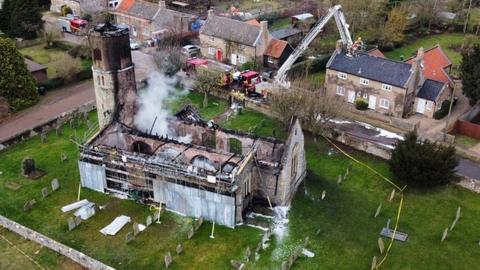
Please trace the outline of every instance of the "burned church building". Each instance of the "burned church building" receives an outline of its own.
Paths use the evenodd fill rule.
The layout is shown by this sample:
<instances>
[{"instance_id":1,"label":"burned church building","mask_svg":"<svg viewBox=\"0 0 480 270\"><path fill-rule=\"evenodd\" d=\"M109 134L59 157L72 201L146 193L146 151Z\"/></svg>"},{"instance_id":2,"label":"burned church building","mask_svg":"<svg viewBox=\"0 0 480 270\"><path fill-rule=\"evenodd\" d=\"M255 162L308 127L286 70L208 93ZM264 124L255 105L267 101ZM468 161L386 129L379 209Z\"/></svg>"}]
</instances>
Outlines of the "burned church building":
<instances>
[{"instance_id":1,"label":"burned church building","mask_svg":"<svg viewBox=\"0 0 480 270\"><path fill-rule=\"evenodd\" d=\"M169 136L159 136L147 131L142 131L135 127L134 117L138 109L134 67L129 46L129 30L110 25L100 25L90 31L89 38L93 59L93 73L100 130L81 146L79 165L82 186L101 192L121 195L126 198L132 198L164 204L168 209L187 216L204 218L232 228L242 223L245 210L257 199L268 201L274 205L289 205L299 185L305 177L306 169L303 132L297 119L291 122L287 141L281 141L274 138L262 138L252 134L242 133L222 128L211 121L205 122L192 107L186 107L167 120L170 130ZM189 137L188 144L181 138Z\"/></svg>"}]
</instances>

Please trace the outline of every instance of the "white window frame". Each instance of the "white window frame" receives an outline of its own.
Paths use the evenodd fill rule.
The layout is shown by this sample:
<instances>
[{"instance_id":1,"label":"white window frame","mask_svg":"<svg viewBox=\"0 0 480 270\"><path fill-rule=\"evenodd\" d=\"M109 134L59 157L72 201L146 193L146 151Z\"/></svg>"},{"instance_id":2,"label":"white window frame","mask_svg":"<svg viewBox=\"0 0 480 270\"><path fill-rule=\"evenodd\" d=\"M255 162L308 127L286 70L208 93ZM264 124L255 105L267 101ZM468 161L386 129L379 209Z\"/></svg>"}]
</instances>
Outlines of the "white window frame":
<instances>
[{"instance_id":1,"label":"white window frame","mask_svg":"<svg viewBox=\"0 0 480 270\"><path fill-rule=\"evenodd\" d=\"M208 50L209 55L215 55L216 50L217 49L213 47L209 47Z\"/></svg>"},{"instance_id":2,"label":"white window frame","mask_svg":"<svg viewBox=\"0 0 480 270\"><path fill-rule=\"evenodd\" d=\"M273 65L274 61L274 58L270 56L267 57L267 62L270 63L272 63Z\"/></svg>"},{"instance_id":3,"label":"white window frame","mask_svg":"<svg viewBox=\"0 0 480 270\"><path fill-rule=\"evenodd\" d=\"M339 79L346 80L348 76L347 74L342 72L338 72L337 76Z\"/></svg>"},{"instance_id":4,"label":"white window frame","mask_svg":"<svg viewBox=\"0 0 480 270\"><path fill-rule=\"evenodd\" d=\"M391 92L393 87L390 85L386 84L382 84L382 90L389 92Z\"/></svg>"},{"instance_id":5,"label":"white window frame","mask_svg":"<svg viewBox=\"0 0 480 270\"><path fill-rule=\"evenodd\" d=\"M361 83L359 84L365 85L369 85L369 80L364 78L360 78L359 82Z\"/></svg>"},{"instance_id":6,"label":"white window frame","mask_svg":"<svg viewBox=\"0 0 480 270\"><path fill-rule=\"evenodd\" d=\"M246 57L242 55L238 55L238 62L241 64L243 64L247 62L247 58Z\"/></svg>"},{"instance_id":7,"label":"white window frame","mask_svg":"<svg viewBox=\"0 0 480 270\"><path fill-rule=\"evenodd\" d=\"M342 86L338 86L337 84L336 91L336 95L341 96L345 96L345 88Z\"/></svg>"},{"instance_id":8,"label":"white window frame","mask_svg":"<svg viewBox=\"0 0 480 270\"><path fill-rule=\"evenodd\" d=\"M389 100L384 98L380 98L379 105L379 107L385 109L389 109L390 107L390 102Z\"/></svg>"}]
</instances>

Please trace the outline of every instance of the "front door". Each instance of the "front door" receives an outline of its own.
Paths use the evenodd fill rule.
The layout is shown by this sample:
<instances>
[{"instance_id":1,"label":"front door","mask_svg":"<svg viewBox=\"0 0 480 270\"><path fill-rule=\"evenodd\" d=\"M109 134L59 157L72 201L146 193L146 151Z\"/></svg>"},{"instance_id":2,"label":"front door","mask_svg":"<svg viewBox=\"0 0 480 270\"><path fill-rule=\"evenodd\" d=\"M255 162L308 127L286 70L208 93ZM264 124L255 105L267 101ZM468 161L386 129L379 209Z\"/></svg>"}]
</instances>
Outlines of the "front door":
<instances>
[{"instance_id":1,"label":"front door","mask_svg":"<svg viewBox=\"0 0 480 270\"><path fill-rule=\"evenodd\" d=\"M369 97L368 108L374 110L376 109L376 96L370 95Z\"/></svg>"},{"instance_id":2,"label":"front door","mask_svg":"<svg viewBox=\"0 0 480 270\"><path fill-rule=\"evenodd\" d=\"M424 114L425 110L426 102L426 100L422 99L419 98L417 104L416 112L422 114Z\"/></svg>"},{"instance_id":3,"label":"front door","mask_svg":"<svg viewBox=\"0 0 480 270\"><path fill-rule=\"evenodd\" d=\"M231 56L231 64L233 65L237 65L237 55L232 53Z\"/></svg>"},{"instance_id":4,"label":"front door","mask_svg":"<svg viewBox=\"0 0 480 270\"><path fill-rule=\"evenodd\" d=\"M355 92L351 90L349 90L348 93L348 102L350 103L354 103L355 99Z\"/></svg>"},{"instance_id":5,"label":"front door","mask_svg":"<svg viewBox=\"0 0 480 270\"><path fill-rule=\"evenodd\" d=\"M221 49L217 49L216 54L216 60L218 61L222 61L222 51Z\"/></svg>"}]
</instances>

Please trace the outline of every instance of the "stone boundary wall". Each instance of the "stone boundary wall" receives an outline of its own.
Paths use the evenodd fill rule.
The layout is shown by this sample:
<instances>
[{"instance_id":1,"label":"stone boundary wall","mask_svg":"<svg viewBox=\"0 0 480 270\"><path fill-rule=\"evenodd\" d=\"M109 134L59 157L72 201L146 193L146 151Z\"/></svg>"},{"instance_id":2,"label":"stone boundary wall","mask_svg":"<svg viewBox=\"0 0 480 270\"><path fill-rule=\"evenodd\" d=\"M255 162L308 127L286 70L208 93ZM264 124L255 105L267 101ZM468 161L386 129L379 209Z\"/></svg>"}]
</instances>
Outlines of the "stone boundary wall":
<instances>
[{"instance_id":1,"label":"stone boundary wall","mask_svg":"<svg viewBox=\"0 0 480 270\"><path fill-rule=\"evenodd\" d=\"M115 269L78 251L56 241L28 228L5 217L0 215L0 225L13 232L18 234L27 239L37 243L54 251L68 258L89 269L104 270L113 270Z\"/></svg>"},{"instance_id":2,"label":"stone boundary wall","mask_svg":"<svg viewBox=\"0 0 480 270\"><path fill-rule=\"evenodd\" d=\"M73 118L77 117L83 114L83 113L87 113L95 109L96 105L95 101L91 101L75 109L63 113L41 123L30 129L14 134L4 141L0 141L0 151L1 151L13 145L23 141L36 135L42 132L46 132L56 128L57 125L62 124L68 121Z\"/></svg>"}]
</instances>

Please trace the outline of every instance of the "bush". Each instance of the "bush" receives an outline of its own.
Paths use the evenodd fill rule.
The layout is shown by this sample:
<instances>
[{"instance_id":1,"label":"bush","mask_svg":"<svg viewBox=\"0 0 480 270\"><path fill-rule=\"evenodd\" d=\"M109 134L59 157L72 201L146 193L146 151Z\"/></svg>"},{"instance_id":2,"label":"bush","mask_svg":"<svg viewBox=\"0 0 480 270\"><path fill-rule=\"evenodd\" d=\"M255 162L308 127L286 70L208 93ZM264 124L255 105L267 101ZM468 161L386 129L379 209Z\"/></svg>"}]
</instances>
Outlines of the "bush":
<instances>
[{"instance_id":1,"label":"bush","mask_svg":"<svg viewBox=\"0 0 480 270\"><path fill-rule=\"evenodd\" d=\"M73 13L72 9L68 6L67 5L63 5L62 7L61 5L61 12L62 16L66 16L67 14L71 14Z\"/></svg>"},{"instance_id":2,"label":"bush","mask_svg":"<svg viewBox=\"0 0 480 270\"><path fill-rule=\"evenodd\" d=\"M65 83L63 79L61 78L52 78L47 80L41 83L43 84L41 85L45 86L46 90L50 90L63 86Z\"/></svg>"},{"instance_id":3,"label":"bush","mask_svg":"<svg viewBox=\"0 0 480 270\"><path fill-rule=\"evenodd\" d=\"M392 151L392 156L389 162L390 169L397 179L410 186L423 188L432 187L448 184L457 177L455 175L456 168L458 164L458 160L455 154L455 148L451 146L446 147L429 141L419 142L416 133L412 132L405 136L405 140L397 143L396 148Z\"/></svg>"},{"instance_id":4,"label":"bush","mask_svg":"<svg viewBox=\"0 0 480 270\"><path fill-rule=\"evenodd\" d=\"M56 48L64 51L68 51L73 48L72 47L72 46L64 42L60 41L53 41L52 48Z\"/></svg>"},{"instance_id":5,"label":"bush","mask_svg":"<svg viewBox=\"0 0 480 270\"><path fill-rule=\"evenodd\" d=\"M82 45L78 45L76 46L75 46L68 51L68 54L74 58L88 59L91 58L91 54L90 49L88 46Z\"/></svg>"},{"instance_id":6,"label":"bush","mask_svg":"<svg viewBox=\"0 0 480 270\"><path fill-rule=\"evenodd\" d=\"M358 98L358 99L355 100L355 106L357 110L361 110L363 111L368 109L368 102L367 102L363 99Z\"/></svg>"},{"instance_id":7,"label":"bush","mask_svg":"<svg viewBox=\"0 0 480 270\"><path fill-rule=\"evenodd\" d=\"M441 107L441 108L434 113L434 118L438 120L444 118L448 113L450 105L450 100L446 100L442 102ZM453 105L452 107L452 111L453 109L453 108L456 104L457 99L454 99Z\"/></svg>"},{"instance_id":8,"label":"bush","mask_svg":"<svg viewBox=\"0 0 480 270\"><path fill-rule=\"evenodd\" d=\"M254 60L250 60L252 61L249 61L241 65L240 69L243 71L248 70L255 70L259 67L258 66Z\"/></svg>"}]
</instances>

